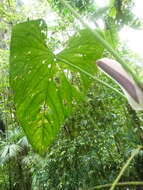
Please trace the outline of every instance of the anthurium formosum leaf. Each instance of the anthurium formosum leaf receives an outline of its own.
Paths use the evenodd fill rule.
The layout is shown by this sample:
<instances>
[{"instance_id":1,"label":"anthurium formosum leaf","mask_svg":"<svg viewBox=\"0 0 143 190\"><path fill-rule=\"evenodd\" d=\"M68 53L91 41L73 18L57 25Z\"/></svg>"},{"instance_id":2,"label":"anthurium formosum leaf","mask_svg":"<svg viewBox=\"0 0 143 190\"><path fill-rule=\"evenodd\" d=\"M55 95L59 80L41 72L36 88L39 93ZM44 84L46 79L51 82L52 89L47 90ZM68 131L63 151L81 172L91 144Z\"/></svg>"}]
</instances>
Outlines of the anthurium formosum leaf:
<instances>
[{"instance_id":1,"label":"anthurium formosum leaf","mask_svg":"<svg viewBox=\"0 0 143 190\"><path fill-rule=\"evenodd\" d=\"M75 108L84 97L91 83L91 80L77 69L65 63L65 61L70 62L75 65L91 74L95 74L96 68L95 61L101 57L103 49L97 42L93 42L94 40L88 32L84 30L78 33L78 36L75 35L67 44L67 48L57 55L54 55L46 45L46 35L47 27L43 20L36 20L17 24L12 31L11 45L10 64L10 83L13 91L17 117L20 124L23 127L24 131L35 151L42 155L45 154L48 146L54 139L61 125L64 124L65 119L73 112Z\"/></svg>"},{"instance_id":2,"label":"anthurium formosum leaf","mask_svg":"<svg viewBox=\"0 0 143 190\"><path fill-rule=\"evenodd\" d=\"M58 54L58 57L68 61L74 65L75 65L91 74L95 75L96 69L95 60L97 60L102 55L103 51L103 47L96 39L94 35L92 35L90 31L86 29L85 29L78 32L67 42L67 46L66 47L63 51ZM91 82L90 78L84 74L80 73L80 74L82 81L83 87L86 93L87 88L89 88L89 85ZM70 68L71 70L71 67Z\"/></svg>"}]
</instances>

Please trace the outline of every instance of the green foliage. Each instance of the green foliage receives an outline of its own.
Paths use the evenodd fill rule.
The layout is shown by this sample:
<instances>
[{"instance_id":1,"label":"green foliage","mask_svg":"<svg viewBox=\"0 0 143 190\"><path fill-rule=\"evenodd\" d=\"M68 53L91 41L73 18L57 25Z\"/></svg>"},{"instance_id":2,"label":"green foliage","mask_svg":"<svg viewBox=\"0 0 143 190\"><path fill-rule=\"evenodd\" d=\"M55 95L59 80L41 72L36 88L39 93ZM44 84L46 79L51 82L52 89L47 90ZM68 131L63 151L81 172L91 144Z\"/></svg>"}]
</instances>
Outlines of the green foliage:
<instances>
[{"instance_id":1,"label":"green foliage","mask_svg":"<svg viewBox=\"0 0 143 190\"><path fill-rule=\"evenodd\" d=\"M138 137L138 129L134 132L135 127L128 111L126 102L114 93L98 84L92 86L84 102L80 104L80 108L70 117L61 130L55 142L51 147L42 166L35 171L35 177L36 185L43 190L47 189L58 190L66 189L68 190L82 188L80 189L85 189L101 184L112 183L116 175L120 170L120 168L129 156L132 149L136 146ZM123 181L131 179L135 180L137 178L137 174L134 169L134 162L130 167L128 171L124 174ZM99 76L111 83L106 77Z\"/></svg>"},{"instance_id":2,"label":"green foliage","mask_svg":"<svg viewBox=\"0 0 143 190\"><path fill-rule=\"evenodd\" d=\"M46 45L46 26L43 20L37 20L16 25L13 29L11 42L10 71L10 80L13 90L18 120L19 120L27 136L34 149L41 154L45 153L48 145L52 142L60 127L64 123L65 119L69 116L85 95L90 85L91 81L88 77L81 73L77 68L83 69L90 74L95 74L96 70L95 61L100 58L103 52L103 47L96 41L94 36L91 35L89 31L83 30L79 32L67 42L67 48L57 55L53 54ZM73 66L65 64L70 62ZM76 74L72 73L76 71ZM76 78L73 77L75 74Z\"/></svg>"},{"instance_id":3,"label":"green foliage","mask_svg":"<svg viewBox=\"0 0 143 190\"><path fill-rule=\"evenodd\" d=\"M118 30L122 28L125 25L127 25L133 28L137 29L141 29L143 24L141 20L138 17L134 15L132 11L132 7L134 6L134 1L132 0L122 0L124 1L118 0L111 0L109 8L109 13L110 14L106 15L106 24L107 26L112 28L112 25L116 26L118 29Z\"/></svg>"},{"instance_id":4,"label":"green foliage","mask_svg":"<svg viewBox=\"0 0 143 190\"><path fill-rule=\"evenodd\" d=\"M85 11L87 8L87 6L92 2L89 0L70 0L69 2L72 6L76 8L81 12ZM69 10L65 8L64 10L63 5L60 0L48 0L48 1L52 6L53 7L54 7L60 12L65 15L69 12Z\"/></svg>"},{"instance_id":5,"label":"green foliage","mask_svg":"<svg viewBox=\"0 0 143 190\"><path fill-rule=\"evenodd\" d=\"M17 128L9 130L5 133L7 133L7 139L4 139L0 141L0 173L4 173L4 175L1 175L0 178L0 186L2 190L14 189L19 190L17 189L26 190L28 186L29 190L31 187L31 172L28 167L29 167L30 163L29 165L23 162L23 157L24 159L27 155L29 148L30 148L26 138L23 133L21 129L17 127Z\"/></svg>"},{"instance_id":6,"label":"green foliage","mask_svg":"<svg viewBox=\"0 0 143 190\"><path fill-rule=\"evenodd\" d=\"M69 37L80 28L79 22L71 16L71 12L57 1L48 0L49 3L60 16L52 23L52 19L48 26L48 35L46 39L47 26L42 22L41 29L36 29L30 25L38 26L37 21L24 23L15 26L13 31L14 37L12 46L16 44L16 49L12 53L12 69L11 81L14 87L12 92L9 83L9 42L12 25L31 19L43 18L47 19L50 13L54 13L49 8L45 0L34 1L32 5L24 5L23 1L7 0L1 0L0 5L0 113L0 117L6 125L6 138L0 137L0 190L7 190L11 189L20 190L72 190L84 188L85 189L101 184L112 183L123 165L130 156L132 151L137 145L142 143L143 138L142 125L143 127L142 113L137 113L131 109L127 102L112 91L97 82L92 85L91 80L82 73L80 69L83 69L92 74L96 72L95 64L89 64L90 61L94 63L96 59L100 57L103 51L102 47L97 49L100 45L94 42L94 37L85 30L78 31L73 37ZM110 0L111 4L106 7L100 8L96 6L96 1L79 0L70 1L71 5L85 18L98 25L98 19L102 20L105 24L106 31L104 36L113 48L118 48L118 32L125 24L132 27L141 28L142 22L131 13L132 0L117 1L122 2L122 6L118 5L115 0ZM57 137L48 149L46 157L42 158L35 153L21 130L20 131L22 123L17 122L20 116L15 114L15 106L19 106L19 114L22 108L22 119L27 132L33 130L37 129L40 134L45 133L45 124L47 121L47 108L54 111L52 105L46 104L38 110L38 103L28 103L31 99L30 95L34 94L42 102L48 93L54 100L60 119L65 121L63 121ZM123 174L121 181L143 180L142 164L143 160L143 150L139 154ZM143 62L137 56L125 48L125 44L121 44L119 49L122 56L128 62L132 63L130 66L140 75L141 67L137 68L133 66L135 62ZM51 61L52 63L52 72L50 75L59 95L63 94L55 100L55 88L50 91L46 91L47 87L45 83L50 78L47 69ZM102 75L96 73L96 77L118 88L111 80ZM65 111L64 114L58 103L61 98L62 102L64 96L65 98L63 103ZM32 119L32 125L28 125L25 121L25 116ZM56 55L51 52L65 47L66 44L66 48ZM40 145L38 139L33 139L33 143ZM55 121L59 126L58 116L55 114ZM104 50L104 56L112 56L105 51ZM13 103L13 94L16 100L18 104ZM33 53L32 58L31 55L25 55L29 52ZM19 76L14 83L14 76ZM32 65L32 72L38 72L31 75L31 67ZM31 86L39 82L36 87ZM74 96L78 98L72 102ZM46 60L45 65L40 63ZM54 125L54 130L56 130L57 125ZM34 90L40 90L39 94ZM131 190L136 188L127 187ZM29 34L25 36L25 31ZM71 38L65 43L67 38ZM35 113L35 118L31 115ZM39 122L34 125L34 121Z\"/></svg>"}]
</instances>

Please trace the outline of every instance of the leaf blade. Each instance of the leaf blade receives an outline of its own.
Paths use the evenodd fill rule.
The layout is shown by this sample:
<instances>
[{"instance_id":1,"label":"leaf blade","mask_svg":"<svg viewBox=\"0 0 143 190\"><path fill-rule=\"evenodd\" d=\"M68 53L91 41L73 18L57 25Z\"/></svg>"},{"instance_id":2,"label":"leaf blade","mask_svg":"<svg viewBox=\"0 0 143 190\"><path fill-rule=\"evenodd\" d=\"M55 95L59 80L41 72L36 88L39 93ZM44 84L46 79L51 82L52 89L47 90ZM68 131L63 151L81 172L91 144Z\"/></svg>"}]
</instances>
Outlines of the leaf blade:
<instances>
[{"instance_id":1,"label":"leaf blade","mask_svg":"<svg viewBox=\"0 0 143 190\"><path fill-rule=\"evenodd\" d=\"M60 128L64 123L67 118L75 109L86 94L90 86L92 81L84 74L62 62L55 60L56 56L52 53L46 44L46 35L47 27L43 20L36 20L19 24L14 27L12 32L10 62L10 83L13 91L17 117L28 139L35 151L42 155L46 154L47 147L52 143ZM73 36L69 41L69 47L59 54L56 57L63 57L67 60L72 61L76 65L95 75L96 70L95 61L100 58L103 52L103 48L101 48L100 44L93 42L93 38L88 31L80 31L80 37ZM87 41L85 37L91 38ZM83 57L78 55L80 54L84 55ZM99 51L97 51L99 45Z\"/></svg>"}]
</instances>

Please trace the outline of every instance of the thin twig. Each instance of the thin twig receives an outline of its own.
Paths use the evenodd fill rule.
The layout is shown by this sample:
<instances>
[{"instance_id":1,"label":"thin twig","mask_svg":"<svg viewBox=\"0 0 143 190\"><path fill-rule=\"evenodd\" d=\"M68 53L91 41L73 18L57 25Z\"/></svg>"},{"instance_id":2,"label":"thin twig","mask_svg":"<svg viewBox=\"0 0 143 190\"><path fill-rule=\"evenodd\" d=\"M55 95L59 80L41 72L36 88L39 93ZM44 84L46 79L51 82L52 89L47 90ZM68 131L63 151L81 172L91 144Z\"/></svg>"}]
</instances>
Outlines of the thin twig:
<instances>
[{"instance_id":1,"label":"thin twig","mask_svg":"<svg viewBox=\"0 0 143 190\"><path fill-rule=\"evenodd\" d=\"M118 183L117 182L116 187L118 186L119 187L132 186L142 186L143 188L143 182L141 181L134 181L130 182L126 182ZM104 188L108 188L112 186L112 184L106 184L104 185L100 185L93 187L89 189L86 190L95 190Z\"/></svg>"},{"instance_id":2,"label":"thin twig","mask_svg":"<svg viewBox=\"0 0 143 190\"><path fill-rule=\"evenodd\" d=\"M110 189L110 190L114 190L115 187L120 179L124 172L127 168L132 160L139 152L142 147L143 146L140 146L135 150L134 151L129 158L126 163L122 168L119 174L113 183Z\"/></svg>"}]
</instances>

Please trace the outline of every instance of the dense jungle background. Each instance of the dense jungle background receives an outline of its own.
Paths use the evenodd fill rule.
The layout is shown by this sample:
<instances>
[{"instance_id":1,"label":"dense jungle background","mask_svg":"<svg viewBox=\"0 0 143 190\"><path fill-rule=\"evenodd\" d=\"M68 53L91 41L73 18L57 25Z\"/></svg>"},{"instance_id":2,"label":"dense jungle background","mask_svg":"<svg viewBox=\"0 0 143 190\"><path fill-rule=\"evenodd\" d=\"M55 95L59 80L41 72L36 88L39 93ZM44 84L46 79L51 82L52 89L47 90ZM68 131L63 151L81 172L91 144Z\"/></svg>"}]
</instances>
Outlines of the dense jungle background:
<instances>
[{"instance_id":1,"label":"dense jungle background","mask_svg":"<svg viewBox=\"0 0 143 190\"><path fill-rule=\"evenodd\" d=\"M19 23L36 19L41 18L46 21L48 29L47 42L53 52L59 52L62 48L66 46L66 41L77 31L83 27L76 18L72 17L72 13L58 0L0 0L0 190L78 190L99 189L94 186L108 184L112 184L119 172L133 152L138 146L143 144L143 111L138 112L134 111L128 103L126 99L97 81L93 81L83 101L81 101L74 111L61 126L59 132L54 141L50 144L44 157L36 153L29 142L17 118L15 104L9 80L9 61L11 33L13 26ZM79 12L82 17L92 28L103 28L108 35L108 41L120 54L126 61L130 63L133 69L140 74L142 68L138 67L134 63L143 62L143 59L136 53L132 51L126 42L121 41L120 36L120 31L125 27L129 27L135 30L143 30L143 21L135 15L132 11L137 0L107 0L109 1L100 0L100 2L95 0L69 0L68 2ZM143 181L143 152L141 149L129 165L121 177L120 182ZM120 89L116 83L99 71L95 74L97 78L109 84L120 91ZM142 190L143 186L134 185L118 186L114 189L133 190ZM76 74L72 73L73 85L79 82ZM111 57L110 53L104 49L103 57ZM109 189L109 187L98 187L101 189ZM103 5L98 5L103 1Z\"/></svg>"}]
</instances>

